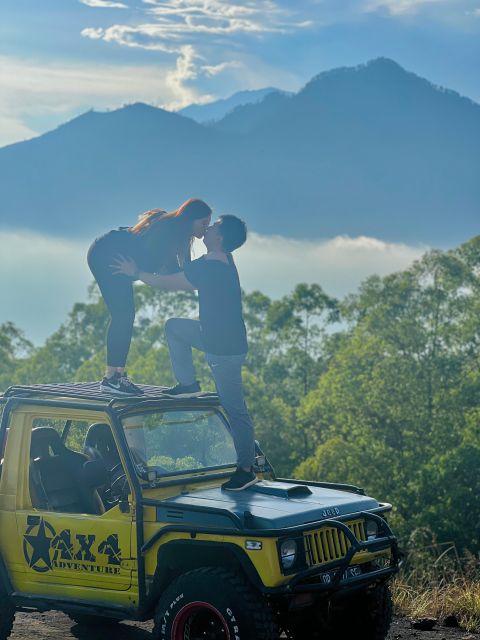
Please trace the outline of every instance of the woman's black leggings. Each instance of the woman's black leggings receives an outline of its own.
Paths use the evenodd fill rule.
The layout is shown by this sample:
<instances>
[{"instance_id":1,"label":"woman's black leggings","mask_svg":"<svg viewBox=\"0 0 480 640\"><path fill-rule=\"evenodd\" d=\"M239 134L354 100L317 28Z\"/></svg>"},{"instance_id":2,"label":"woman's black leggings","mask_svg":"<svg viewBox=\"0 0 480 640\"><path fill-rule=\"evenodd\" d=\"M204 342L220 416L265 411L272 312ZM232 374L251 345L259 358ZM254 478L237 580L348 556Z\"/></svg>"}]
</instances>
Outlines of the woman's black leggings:
<instances>
[{"instance_id":1,"label":"woman's black leggings","mask_svg":"<svg viewBox=\"0 0 480 640\"><path fill-rule=\"evenodd\" d=\"M101 250L94 242L89 251L87 260L90 268L97 282L110 314L111 318L107 331L106 343L107 347L107 365L113 367L125 367L132 336L135 313L135 309L132 278L122 275L114 275L110 266L118 251L110 255Z\"/></svg>"}]
</instances>

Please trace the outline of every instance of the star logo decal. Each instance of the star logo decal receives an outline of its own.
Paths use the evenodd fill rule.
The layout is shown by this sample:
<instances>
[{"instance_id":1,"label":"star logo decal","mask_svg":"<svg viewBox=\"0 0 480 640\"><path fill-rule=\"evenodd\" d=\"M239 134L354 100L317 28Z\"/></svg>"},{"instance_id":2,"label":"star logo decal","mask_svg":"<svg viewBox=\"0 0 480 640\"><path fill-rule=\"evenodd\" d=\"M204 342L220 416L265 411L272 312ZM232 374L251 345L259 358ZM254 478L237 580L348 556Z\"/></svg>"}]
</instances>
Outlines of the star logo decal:
<instances>
[{"instance_id":1,"label":"star logo decal","mask_svg":"<svg viewBox=\"0 0 480 640\"><path fill-rule=\"evenodd\" d=\"M53 568L50 554L51 542L55 537L56 533L52 526L42 518L29 525L24 536L23 551L29 567L38 572L43 573Z\"/></svg>"}]
</instances>

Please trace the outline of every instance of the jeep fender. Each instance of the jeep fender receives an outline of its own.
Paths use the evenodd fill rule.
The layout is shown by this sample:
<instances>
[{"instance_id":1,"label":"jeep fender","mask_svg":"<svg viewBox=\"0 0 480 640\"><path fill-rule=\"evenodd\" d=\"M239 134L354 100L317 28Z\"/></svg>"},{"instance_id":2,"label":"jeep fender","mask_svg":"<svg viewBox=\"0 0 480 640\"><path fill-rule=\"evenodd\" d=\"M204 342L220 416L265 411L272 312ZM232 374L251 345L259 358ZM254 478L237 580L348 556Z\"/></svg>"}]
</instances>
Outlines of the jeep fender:
<instances>
[{"instance_id":1,"label":"jeep fender","mask_svg":"<svg viewBox=\"0 0 480 640\"><path fill-rule=\"evenodd\" d=\"M172 541L160 546L157 556L157 566L151 591L148 597L149 603L152 607L160 595L177 576L194 569L209 566L232 567L243 572L247 580L259 591L263 590L264 586L256 569L249 557L239 546L231 543L209 541L189 540L182 539Z\"/></svg>"}]
</instances>

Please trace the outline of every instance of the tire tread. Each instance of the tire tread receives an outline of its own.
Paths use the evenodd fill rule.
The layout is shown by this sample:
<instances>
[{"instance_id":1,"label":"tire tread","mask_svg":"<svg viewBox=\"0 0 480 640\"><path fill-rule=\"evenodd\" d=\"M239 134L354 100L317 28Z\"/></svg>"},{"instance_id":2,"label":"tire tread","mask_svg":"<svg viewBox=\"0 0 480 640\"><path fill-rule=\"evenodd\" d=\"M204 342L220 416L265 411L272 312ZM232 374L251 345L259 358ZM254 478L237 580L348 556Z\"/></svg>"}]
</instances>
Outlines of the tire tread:
<instances>
[{"instance_id":1,"label":"tire tread","mask_svg":"<svg viewBox=\"0 0 480 640\"><path fill-rule=\"evenodd\" d=\"M171 592L178 592L185 581L197 581L207 577L213 577L219 582L226 582L244 599L248 607L248 615L253 618L256 632L256 637L248 640L278 640L279 636L278 629L275 619L268 603L257 598L255 592L243 576L234 573L230 570L219 567L201 567L181 575L164 591L155 610L153 635L155 639L160 638L159 627L162 622L164 608L171 602Z\"/></svg>"}]
</instances>

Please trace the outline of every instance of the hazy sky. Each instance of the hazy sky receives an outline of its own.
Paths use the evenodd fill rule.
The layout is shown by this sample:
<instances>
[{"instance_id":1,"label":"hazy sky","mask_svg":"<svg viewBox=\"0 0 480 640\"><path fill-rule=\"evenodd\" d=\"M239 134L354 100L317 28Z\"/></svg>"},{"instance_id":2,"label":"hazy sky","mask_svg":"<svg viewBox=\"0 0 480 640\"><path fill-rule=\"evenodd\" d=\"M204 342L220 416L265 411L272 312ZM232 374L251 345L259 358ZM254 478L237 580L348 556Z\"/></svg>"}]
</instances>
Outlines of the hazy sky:
<instances>
[{"instance_id":1,"label":"hazy sky","mask_svg":"<svg viewBox=\"0 0 480 640\"><path fill-rule=\"evenodd\" d=\"M480 102L480 0L254 0L243 2L218 0L0 0L0 145L27 138L45 131L90 108L105 109L140 100L173 108L229 95L237 90L271 85L295 91L318 72L337 66L358 64L378 56L391 57L408 69Z\"/></svg>"}]
</instances>

